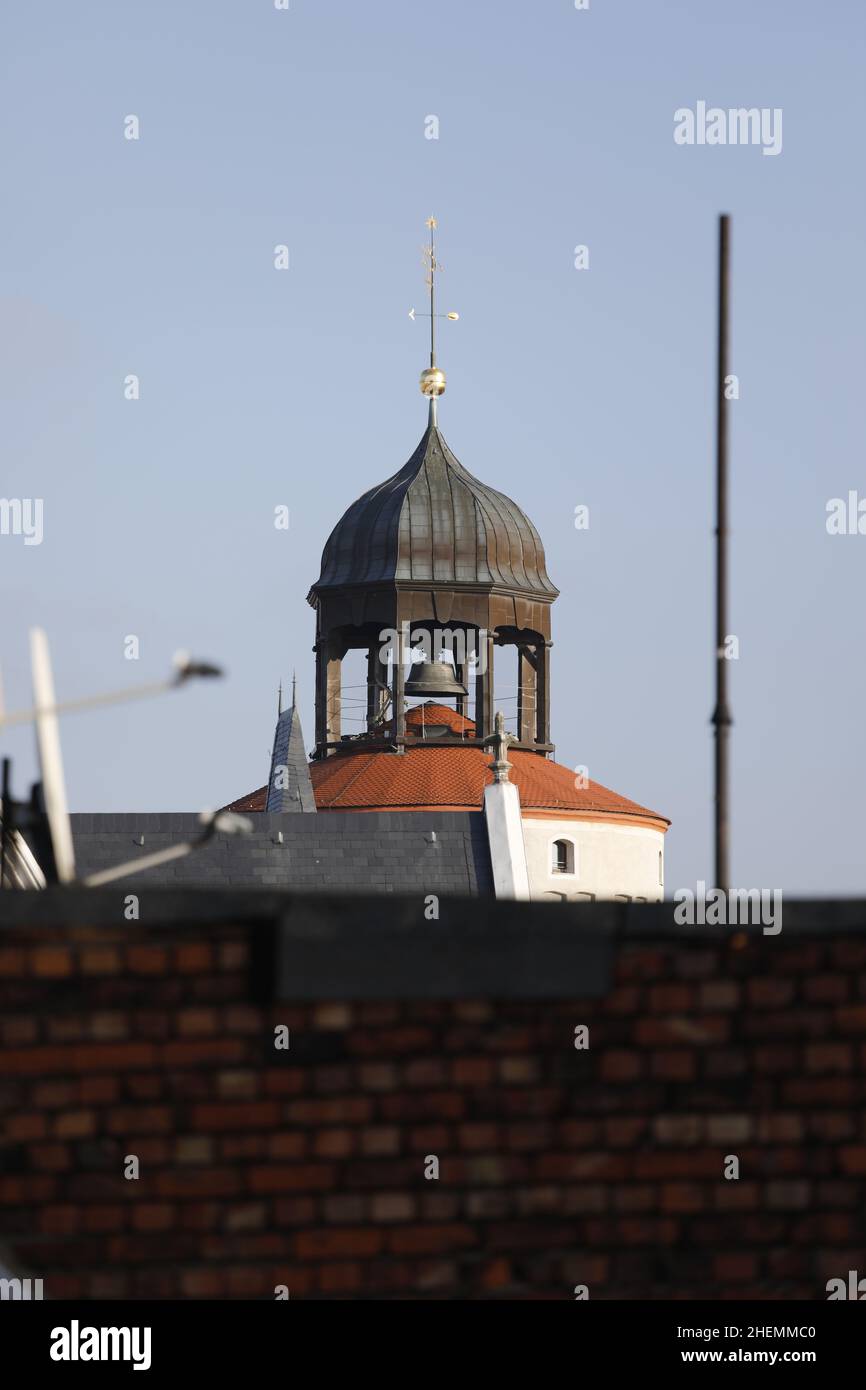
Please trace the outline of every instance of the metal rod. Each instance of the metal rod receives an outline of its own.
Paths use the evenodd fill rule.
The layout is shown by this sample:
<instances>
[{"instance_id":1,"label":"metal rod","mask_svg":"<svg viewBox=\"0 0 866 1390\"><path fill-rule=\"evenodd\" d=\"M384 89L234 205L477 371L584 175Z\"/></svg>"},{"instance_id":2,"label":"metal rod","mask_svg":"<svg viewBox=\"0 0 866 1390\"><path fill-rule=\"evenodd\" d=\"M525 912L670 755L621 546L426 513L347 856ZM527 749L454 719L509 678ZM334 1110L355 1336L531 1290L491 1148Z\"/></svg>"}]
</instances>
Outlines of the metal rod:
<instances>
[{"instance_id":1,"label":"metal rod","mask_svg":"<svg viewBox=\"0 0 866 1390\"><path fill-rule=\"evenodd\" d=\"M435 220L431 216L430 223L430 311L431 333L431 349L430 364L431 368L435 368L435 273L436 268L434 236Z\"/></svg>"},{"instance_id":2,"label":"metal rod","mask_svg":"<svg viewBox=\"0 0 866 1390\"><path fill-rule=\"evenodd\" d=\"M0 728L21 724L35 722L38 716L47 714L54 715L85 710L141 698L160 693L176 688L180 682L175 677L169 680L130 687L125 690L54 703L42 709L35 708L16 711L4 716L0 716Z\"/></svg>"},{"instance_id":3,"label":"metal rod","mask_svg":"<svg viewBox=\"0 0 866 1390\"><path fill-rule=\"evenodd\" d=\"M732 720L728 702L726 642L728 634L728 402L726 396L729 356L730 217L724 213L719 219L717 381L716 498L716 702L713 717L715 749L714 803L715 887L727 892L730 886L729 786L729 736Z\"/></svg>"}]
</instances>

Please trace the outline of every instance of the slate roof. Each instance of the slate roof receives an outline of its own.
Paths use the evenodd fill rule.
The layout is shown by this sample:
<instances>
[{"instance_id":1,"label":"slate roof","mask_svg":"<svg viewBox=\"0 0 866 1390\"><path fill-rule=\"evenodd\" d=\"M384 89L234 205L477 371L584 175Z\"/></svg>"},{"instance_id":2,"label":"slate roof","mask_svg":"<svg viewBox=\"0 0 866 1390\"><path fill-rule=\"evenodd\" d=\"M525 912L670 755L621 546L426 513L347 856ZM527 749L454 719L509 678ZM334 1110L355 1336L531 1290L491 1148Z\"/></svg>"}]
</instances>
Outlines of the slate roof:
<instances>
[{"instance_id":1,"label":"slate roof","mask_svg":"<svg viewBox=\"0 0 866 1390\"><path fill-rule=\"evenodd\" d=\"M216 835L205 847L165 865L128 877L131 884L199 888L278 888L305 891L487 895L494 893L484 818L480 810L472 813L391 813L330 816L265 813L255 816L253 833L247 837ZM83 876L199 836L202 829L196 814L80 814L71 815L77 870Z\"/></svg>"},{"instance_id":2,"label":"slate roof","mask_svg":"<svg viewBox=\"0 0 866 1390\"><path fill-rule=\"evenodd\" d=\"M532 522L511 499L477 479L460 464L437 427L430 424L410 460L394 475L365 493L350 506L332 532L323 551L320 575L308 598L314 606L316 593L327 588L391 582L398 580L500 586L553 600L559 592L547 576L543 544Z\"/></svg>"},{"instance_id":3,"label":"slate roof","mask_svg":"<svg viewBox=\"0 0 866 1390\"><path fill-rule=\"evenodd\" d=\"M278 717L275 733L266 803L266 811L271 812L316 812L316 806L298 710L294 704L291 708L282 712Z\"/></svg>"}]
</instances>

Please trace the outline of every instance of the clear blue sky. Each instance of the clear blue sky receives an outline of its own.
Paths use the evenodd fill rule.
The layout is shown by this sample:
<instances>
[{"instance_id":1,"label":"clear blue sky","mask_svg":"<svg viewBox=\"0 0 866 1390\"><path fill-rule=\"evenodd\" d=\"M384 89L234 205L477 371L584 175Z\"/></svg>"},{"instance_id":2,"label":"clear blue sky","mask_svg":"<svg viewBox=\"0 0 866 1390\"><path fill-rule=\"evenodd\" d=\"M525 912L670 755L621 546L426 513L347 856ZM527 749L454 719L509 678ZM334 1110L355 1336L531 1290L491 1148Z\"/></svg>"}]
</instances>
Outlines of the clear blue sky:
<instances>
[{"instance_id":1,"label":"clear blue sky","mask_svg":"<svg viewBox=\"0 0 866 1390\"><path fill-rule=\"evenodd\" d=\"M443 307L460 310L461 323L443 327L441 357L450 382L439 417L451 448L472 472L516 498L539 527L560 598L554 607L553 730L559 760L668 815L667 891L711 877L713 406L716 214L733 214L733 358L742 396L732 407L732 629L741 646L732 668L734 883L821 894L866 892L863 776L866 746L866 536L827 536L826 501L866 487L863 440L864 10L858 0L623 0L523 2L296 0L282 13L268 0L106 0L12 6L0 32L0 177L3 191L0 362L3 451L1 496L44 498L44 543L0 536L0 655L10 707L29 702L27 628L38 622L50 633L58 689L65 697L161 676L179 646L224 662L230 678L149 703L63 721L69 799L74 810L187 810L222 804L266 779L278 681L296 668L307 744L312 745L314 614L304 601L328 533L351 499L404 464L423 431L424 328L406 315L424 296L419 252L431 210L439 217ZM677 147L673 111L696 104L783 108L783 153L766 158L757 147ZM30 730L8 736L20 796L34 773ZM273 270L275 244L290 246L291 270ZM126 374L140 375L141 400L124 400ZM590 531L573 529L575 505L590 506ZM140 637L140 661L123 660L125 635ZM290 506L291 530L274 530L273 508ZM122 138L126 115L140 117L140 141ZM572 268L577 243L590 247L589 271ZM428 114L440 118L439 141L423 138Z\"/></svg>"}]
</instances>

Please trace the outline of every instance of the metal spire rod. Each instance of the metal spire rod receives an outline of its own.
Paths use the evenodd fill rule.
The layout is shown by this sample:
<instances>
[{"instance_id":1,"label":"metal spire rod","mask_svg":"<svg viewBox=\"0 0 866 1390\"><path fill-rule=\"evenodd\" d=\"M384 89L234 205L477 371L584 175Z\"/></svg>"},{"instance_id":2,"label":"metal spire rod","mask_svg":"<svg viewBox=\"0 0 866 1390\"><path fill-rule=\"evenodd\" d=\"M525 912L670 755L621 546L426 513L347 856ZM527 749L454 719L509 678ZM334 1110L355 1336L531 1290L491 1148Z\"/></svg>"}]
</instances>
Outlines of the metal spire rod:
<instances>
[{"instance_id":1,"label":"metal spire rod","mask_svg":"<svg viewBox=\"0 0 866 1390\"><path fill-rule=\"evenodd\" d=\"M435 217L431 216L427 222L430 233L430 265L428 282L430 297L430 318L431 328L430 351L430 365L431 369L436 367L435 354L435 272L437 268L435 254L434 231L437 225Z\"/></svg>"},{"instance_id":2,"label":"metal spire rod","mask_svg":"<svg viewBox=\"0 0 866 1390\"><path fill-rule=\"evenodd\" d=\"M458 313L452 311L443 315L436 313L435 302L435 273L441 268L436 259L434 232L437 226L436 218L431 215L426 224L430 231L429 246L424 248L424 261L427 268L426 284L428 288L430 301L430 365L422 372L420 382L422 393L429 398L429 421L431 428L437 424L437 399L445 390L445 374L436 366L436 345L435 322L438 317L443 317L456 322L459 317ZM409 311L410 319L427 316L423 314L417 316L414 308Z\"/></svg>"},{"instance_id":3,"label":"metal spire rod","mask_svg":"<svg viewBox=\"0 0 866 1390\"><path fill-rule=\"evenodd\" d=\"M712 719L715 742L714 801L715 886L726 893L730 886L729 805L729 733L733 722L728 702L726 641L728 634L727 592L728 586L728 403L726 395L729 355L730 217L724 214L719 217L718 270L718 293L716 482L717 500L716 537L716 703Z\"/></svg>"}]
</instances>

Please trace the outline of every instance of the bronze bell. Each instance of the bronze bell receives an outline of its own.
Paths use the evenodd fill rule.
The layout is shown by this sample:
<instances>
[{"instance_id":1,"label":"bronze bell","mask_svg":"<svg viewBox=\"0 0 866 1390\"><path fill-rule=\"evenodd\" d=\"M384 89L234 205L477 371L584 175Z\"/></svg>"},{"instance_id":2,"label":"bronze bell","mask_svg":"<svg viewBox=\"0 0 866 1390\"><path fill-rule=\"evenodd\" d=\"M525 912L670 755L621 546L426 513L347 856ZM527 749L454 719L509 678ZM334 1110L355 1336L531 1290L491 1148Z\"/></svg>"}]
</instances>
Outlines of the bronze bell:
<instances>
[{"instance_id":1,"label":"bronze bell","mask_svg":"<svg viewBox=\"0 0 866 1390\"><path fill-rule=\"evenodd\" d=\"M445 661L425 661L417 665L417 674L412 675L405 685L406 696L447 697L467 696L468 692L464 685L457 681L453 667Z\"/></svg>"}]
</instances>

